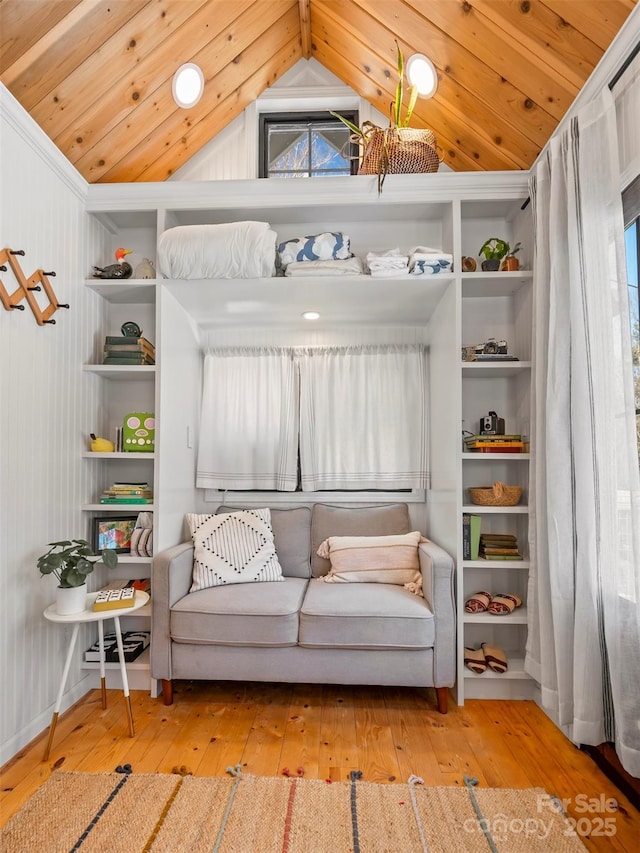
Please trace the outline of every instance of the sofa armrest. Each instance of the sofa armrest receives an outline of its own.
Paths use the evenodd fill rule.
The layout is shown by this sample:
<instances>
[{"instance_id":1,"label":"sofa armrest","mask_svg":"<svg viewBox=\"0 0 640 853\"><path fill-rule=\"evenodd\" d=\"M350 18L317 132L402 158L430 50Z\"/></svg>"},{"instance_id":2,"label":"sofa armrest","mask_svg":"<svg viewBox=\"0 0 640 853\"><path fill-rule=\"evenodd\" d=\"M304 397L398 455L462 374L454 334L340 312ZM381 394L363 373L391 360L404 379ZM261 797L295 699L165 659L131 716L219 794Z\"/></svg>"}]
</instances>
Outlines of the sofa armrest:
<instances>
[{"instance_id":1,"label":"sofa armrest","mask_svg":"<svg viewBox=\"0 0 640 853\"><path fill-rule=\"evenodd\" d=\"M435 623L434 668L434 687L452 687L455 681L455 667L456 655L455 650L456 622L454 592L454 560L444 549L432 542L420 543L419 552L420 567L423 578L423 592L425 599L434 615Z\"/></svg>"},{"instance_id":2,"label":"sofa armrest","mask_svg":"<svg viewBox=\"0 0 640 853\"><path fill-rule=\"evenodd\" d=\"M172 678L170 624L170 609L179 600L188 594L192 581L193 547L192 542L185 542L160 552L153 560L152 595L152 624L150 657L152 678L169 680Z\"/></svg>"}]
</instances>

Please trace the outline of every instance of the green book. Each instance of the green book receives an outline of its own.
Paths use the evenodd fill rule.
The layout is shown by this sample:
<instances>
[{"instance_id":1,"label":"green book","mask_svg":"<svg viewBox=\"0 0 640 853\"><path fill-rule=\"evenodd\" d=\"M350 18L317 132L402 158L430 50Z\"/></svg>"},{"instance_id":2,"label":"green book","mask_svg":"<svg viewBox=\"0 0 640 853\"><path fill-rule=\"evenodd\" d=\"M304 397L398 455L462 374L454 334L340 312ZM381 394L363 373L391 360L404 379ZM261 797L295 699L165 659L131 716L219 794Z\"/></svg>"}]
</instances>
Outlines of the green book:
<instances>
[{"instance_id":1,"label":"green book","mask_svg":"<svg viewBox=\"0 0 640 853\"><path fill-rule=\"evenodd\" d=\"M481 516L465 513L463 516L463 559L473 561L478 560L479 554L479 550L481 523Z\"/></svg>"},{"instance_id":2,"label":"green book","mask_svg":"<svg viewBox=\"0 0 640 853\"><path fill-rule=\"evenodd\" d=\"M152 503L153 499L147 498L142 498L131 496L127 496L122 498L106 497L101 497L99 502L102 504L147 504Z\"/></svg>"}]
</instances>

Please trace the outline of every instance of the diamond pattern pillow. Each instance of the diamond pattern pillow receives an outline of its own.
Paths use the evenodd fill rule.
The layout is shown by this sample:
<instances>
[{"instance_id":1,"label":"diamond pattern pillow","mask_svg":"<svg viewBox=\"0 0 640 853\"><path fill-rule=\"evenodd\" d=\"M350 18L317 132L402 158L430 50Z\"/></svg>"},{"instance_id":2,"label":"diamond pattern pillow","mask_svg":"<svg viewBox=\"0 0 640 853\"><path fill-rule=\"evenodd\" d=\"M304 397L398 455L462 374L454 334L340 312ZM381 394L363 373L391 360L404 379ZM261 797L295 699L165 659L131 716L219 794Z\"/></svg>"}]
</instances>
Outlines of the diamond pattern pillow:
<instances>
[{"instance_id":1,"label":"diamond pattern pillow","mask_svg":"<svg viewBox=\"0 0 640 853\"><path fill-rule=\"evenodd\" d=\"M191 592L220 585L265 581L284 581L281 567L276 554L269 507L217 515L187 514L186 518L194 544L194 559Z\"/></svg>"}]
</instances>

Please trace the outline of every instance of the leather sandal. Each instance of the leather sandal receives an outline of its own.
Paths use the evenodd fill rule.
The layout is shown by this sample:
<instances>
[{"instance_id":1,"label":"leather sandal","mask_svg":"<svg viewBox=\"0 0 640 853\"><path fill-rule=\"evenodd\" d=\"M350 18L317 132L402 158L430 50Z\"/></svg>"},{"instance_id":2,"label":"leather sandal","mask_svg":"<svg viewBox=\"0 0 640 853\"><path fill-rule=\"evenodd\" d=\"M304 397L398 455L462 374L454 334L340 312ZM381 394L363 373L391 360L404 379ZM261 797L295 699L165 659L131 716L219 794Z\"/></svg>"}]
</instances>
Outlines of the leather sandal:
<instances>
[{"instance_id":1,"label":"leather sandal","mask_svg":"<svg viewBox=\"0 0 640 853\"><path fill-rule=\"evenodd\" d=\"M521 606L522 602L521 598L516 594L498 594L492 597L487 609L490 614L497 615L506 615L511 613L517 608Z\"/></svg>"},{"instance_id":2,"label":"leather sandal","mask_svg":"<svg viewBox=\"0 0 640 853\"><path fill-rule=\"evenodd\" d=\"M486 664L491 670L497 673L502 674L508 670L508 663L506 655L503 650L498 647L483 643L481 647Z\"/></svg>"},{"instance_id":3,"label":"leather sandal","mask_svg":"<svg viewBox=\"0 0 640 853\"><path fill-rule=\"evenodd\" d=\"M487 668L487 663L484 652L482 648L476 650L466 647L464 649L464 665L476 674L481 674L485 672Z\"/></svg>"},{"instance_id":4,"label":"leather sandal","mask_svg":"<svg viewBox=\"0 0 640 853\"><path fill-rule=\"evenodd\" d=\"M487 610L492 599L491 593L484 591L479 591L471 596L465 603L465 612L470 613L479 613L487 611Z\"/></svg>"}]
</instances>

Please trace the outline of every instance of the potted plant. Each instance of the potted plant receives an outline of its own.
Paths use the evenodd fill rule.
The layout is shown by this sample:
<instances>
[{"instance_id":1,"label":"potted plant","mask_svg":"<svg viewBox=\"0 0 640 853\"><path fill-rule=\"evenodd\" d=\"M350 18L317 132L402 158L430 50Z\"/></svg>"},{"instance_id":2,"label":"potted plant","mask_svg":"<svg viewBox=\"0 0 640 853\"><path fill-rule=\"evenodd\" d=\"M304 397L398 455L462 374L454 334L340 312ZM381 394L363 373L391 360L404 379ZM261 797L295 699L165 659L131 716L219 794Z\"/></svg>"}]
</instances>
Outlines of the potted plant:
<instances>
[{"instance_id":1,"label":"potted plant","mask_svg":"<svg viewBox=\"0 0 640 853\"><path fill-rule=\"evenodd\" d=\"M484 257L481 266L483 271L499 271L502 260L509 254L509 246L508 242L500 238L489 238L482 246L478 253Z\"/></svg>"},{"instance_id":2,"label":"potted plant","mask_svg":"<svg viewBox=\"0 0 640 853\"><path fill-rule=\"evenodd\" d=\"M434 133L426 128L410 128L409 124L418 96L418 87L414 84L410 88L408 105L403 117L404 81L405 66L403 54L396 39L398 79L394 101L390 105L390 123L388 128L384 129L368 121L359 127L332 110L332 114L346 125L352 133L352 141L361 144L363 151L358 174L378 175L378 193L381 192L386 175L390 173L420 173L437 171L441 158Z\"/></svg>"},{"instance_id":3,"label":"potted plant","mask_svg":"<svg viewBox=\"0 0 640 853\"><path fill-rule=\"evenodd\" d=\"M520 269L519 260L515 255L521 250L521 243L519 242L512 248L510 248L503 261L501 269L504 271L516 271Z\"/></svg>"},{"instance_id":4,"label":"potted plant","mask_svg":"<svg viewBox=\"0 0 640 853\"><path fill-rule=\"evenodd\" d=\"M38 558L37 566L42 576L53 574L59 582L56 594L56 609L59 614L67 615L83 611L86 603L86 577L93 571L95 563L101 559L108 568L116 568L118 561L117 553L113 550L104 550L98 554L94 553L86 540L65 540L49 544L49 550Z\"/></svg>"}]
</instances>

